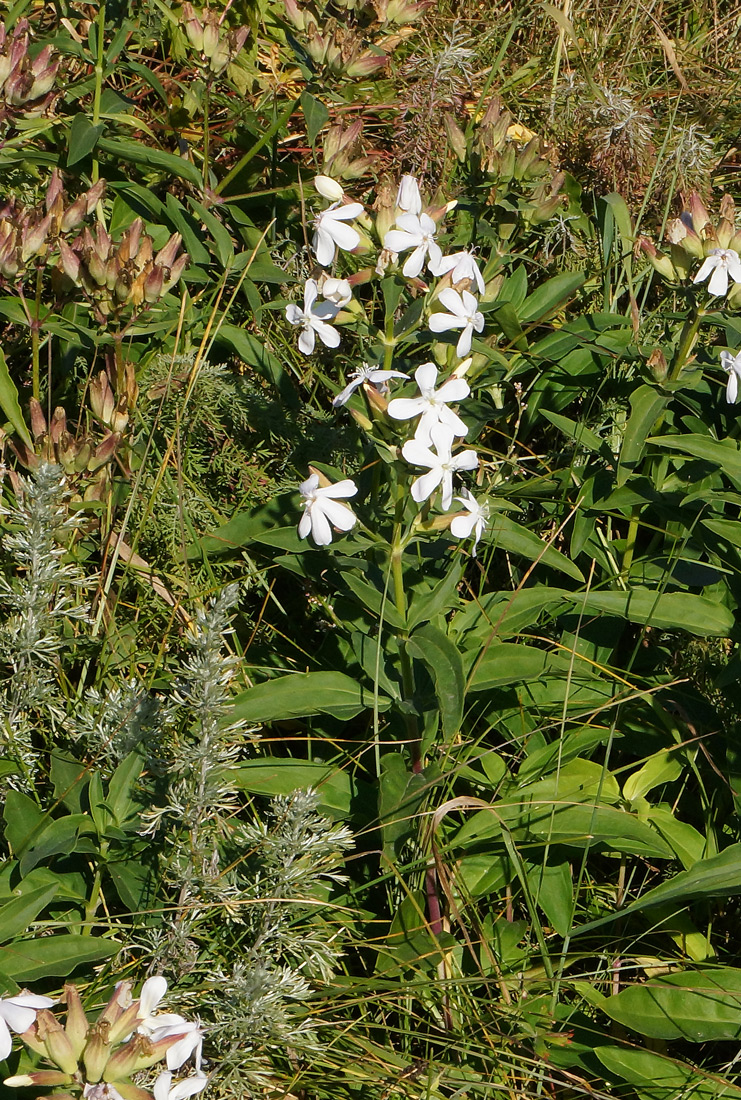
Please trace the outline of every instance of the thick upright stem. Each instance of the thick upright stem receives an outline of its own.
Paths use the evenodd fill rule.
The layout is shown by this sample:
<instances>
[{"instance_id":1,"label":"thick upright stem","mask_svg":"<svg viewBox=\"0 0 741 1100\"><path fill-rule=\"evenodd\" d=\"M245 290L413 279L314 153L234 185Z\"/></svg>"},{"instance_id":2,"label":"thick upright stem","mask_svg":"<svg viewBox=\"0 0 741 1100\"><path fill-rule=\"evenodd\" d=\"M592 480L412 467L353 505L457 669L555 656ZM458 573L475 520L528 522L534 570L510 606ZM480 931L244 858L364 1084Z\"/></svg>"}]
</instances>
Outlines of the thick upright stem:
<instances>
[{"instance_id":1,"label":"thick upright stem","mask_svg":"<svg viewBox=\"0 0 741 1100\"><path fill-rule=\"evenodd\" d=\"M97 55L94 74L95 82L93 100L92 121L94 126L99 123L105 58L104 49L106 9L106 0L101 0L97 20ZM92 163L91 178L93 183L97 182L99 175L99 165L97 156L94 152Z\"/></svg>"}]
</instances>

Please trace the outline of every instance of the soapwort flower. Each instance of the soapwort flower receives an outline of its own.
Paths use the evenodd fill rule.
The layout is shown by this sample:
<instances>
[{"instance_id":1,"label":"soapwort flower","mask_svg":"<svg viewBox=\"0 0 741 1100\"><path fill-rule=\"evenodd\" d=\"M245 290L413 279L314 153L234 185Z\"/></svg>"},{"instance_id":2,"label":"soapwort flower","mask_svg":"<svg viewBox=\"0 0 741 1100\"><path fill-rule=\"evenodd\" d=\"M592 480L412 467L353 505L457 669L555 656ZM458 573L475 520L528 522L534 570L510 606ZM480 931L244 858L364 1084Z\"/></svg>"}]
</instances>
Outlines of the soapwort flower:
<instances>
[{"instance_id":1,"label":"soapwort flower","mask_svg":"<svg viewBox=\"0 0 741 1100\"><path fill-rule=\"evenodd\" d=\"M462 504L467 512L456 515L452 520L450 526L450 532L456 538L465 539L474 534L474 541L472 549L472 557L476 558L477 545L488 523L489 511L487 504L479 504L467 488L463 488L461 496L454 499Z\"/></svg>"},{"instance_id":2,"label":"soapwort flower","mask_svg":"<svg viewBox=\"0 0 741 1100\"><path fill-rule=\"evenodd\" d=\"M321 293L324 299L331 302L335 305L340 308L348 304L352 299L352 289L348 279L341 279L328 277L323 279L321 286Z\"/></svg>"},{"instance_id":3,"label":"soapwort flower","mask_svg":"<svg viewBox=\"0 0 741 1100\"><path fill-rule=\"evenodd\" d=\"M343 223L360 215L363 211L363 205L357 202L344 204L335 202L326 210L318 214L314 221L314 233L312 244L318 263L324 267L331 265L335 256L335 246L347 251L353 251L360 243L360 235L353 227Z\"/></svg>"},{"instance_id":4,"label":"soapwort flower","mask_svg":"<svg viewBox=\"0 0 741 1100\"><path fill-rule=\"evenodd\" d=\"M172 1084L173 1074L168 1071L163 1071L157 1078L154 1084L153 1091L154 1100L184 1100L201 1092L206 1086L208 1082L208 1076L201 1072Z\"/></svg>"},{"instance_id":5,"label":"soapwort flower","mask_svg":"<svg viewBox=\"0 0 741 1100\"><path fill-rule=\"evenodd\" d=\"M481 332L484 327L484 316L477 308L478 302L474 295L467 291L460 294L451 287L441 290L438 301L450 312L446 313L432 313L429 318L429 327L433 332L438 333L458 328L462 329L455 351L459 357L466 357L471 349L473 331Z\"/></svg>"},{"instance_id":6,"label":"soapwort flower","mask_svg":"<svg viewBox=\"0 0 741 1100\"><path fill-rule=\"evenodd\" d=\"M332 526L343 532L349 531L357 522L357 518L349 507L339 501L355 496L358 488L352 480L345 479L336 484L320 487L319 475L314 473L300 485L299 489L304 507L304 511L298 526L299 538L306 538L310 532L314 541L319 546L329 545L332 540Z\"/></svg>"},{"instance_id":7,"label":"soapwort flower","mask_svg":"<svg viewBox=\"0 0 741 1100\"><path fill-rule=\"evenodd\" d=\"M419 366L415 372L415 377L421 396L417 398L398 398L391 401L388 406L388 414L395 420L405 420L420 416L414 438L423 445L429 445L431 438L431 429L438 424L443 424L449 428L455 436L465 436L469 428L452 409L448 407L450 403L461 401L469 395L470 388L463 378L451 378L438 389L434 389L439 371L431 361Z\"/></svg>"},{"instance_id":8,"label":"soapwort flower","mask_svg":"<svg viewBox=\"0 0 741 1100\"><path fill-rule=\"evenodd\" d=\"M195 1066L200 1069L202 1045L202 1034L197 1024L175 1013L164 1013L156 1014L155 1010L167 991L167 980L162 976L154 976L145 981L140 994L137 1017L138 1023L137 1032L149 1038L154 1043L164 1039L180 1036L167 1051L166 1057L168 1070L179 1069L191 1054L195 1054Z\"/></svg>"},{"instance_id":9,"label":"soapwort flower","mask_svg":"<svg viewBox=\"0 0 741 1100\"><path fill-rule=\"evenodd\" d=\"M476 285L480 294L484 294L485 288L484 280L473 253L469 251L462 251L447 256L443 256L439 264L429 268L434 276L441 276L450 271L452 283L456 284L464 279L469 279L472 285Z\"/></svg>"},{"instance_id":10,"label":"soapwort flower","mask_svg":"<svg viewBox=\"0 0 741 1100\"><path fill-rule=\"evenodd\" d=\"M428 467L428 473L423 474L412 483L411 494L416 503L420 503L428 499L438 486L442 486L441 507L445 510L450 507L453 497L453 474L459 471L476 469L479 462L476 452L470 449L453 455L452 448L455 435L453 430L445 424L436 424L431 431L431 441L436 450L434 451L416 439L407 441L402 448L402 454L406 461L413 465Z\"/></svg>"},{"instance_id":11,"label":"soapwort flower","mask_svg":"<svg viewBox=\"0 0 741 1100\"><path fill-rule=\"evenodd\" d=\"M301 327L298 343L299 350L307 356L313 353L317 334L325 346L333 348L340 344L340 334L327 323L336 317L340 307L329 300L315 305L318 292L317 280L307 279L304 290L304 306L303 311L296 303L290 303L286 306L285 315L290 324Z\"/></svg>"},{"instance_id":12,"label":"soapwort flower","mask_svg":"<svg viewBox=\"0 0 741 1100\"><path fill-rule=\"evenodd\" d=\"M367 364L363 364L354 371L348 384L333 400L333 407L339 407L345 405L352 393L364 383L382 384L387 382L390 378L408 378L408 375L402 372L390 370L383 370Z\"/></svg>"},{"instance_id":13,"label":"soapwort flower","mask_svg":"<svg viewBox=\"0 0 741 1100\"><path fill-rule=\"evenodd\" d=\"M728 380L726 390L726 399L728 403L735 404L738 398L739 386L739 381L741 378L741 351L734 356L731 352L725 351L721 351L721 364L728 373Z\"/></svg>"},{"instance_id":14,"label":"soapwort flower","mask_svg":"<svg viewBox=\"0 0 741 1100\"><path fill-rule=\"evenodd\" d=\"M426 214L403 213L399 215L396 221L398 228L389 230L385 235L383 242L383 248L398 254L413 249L402 268L403 274L408 278L415 278L421 273L426 257L431 271L442 259L442 251L435 239L437 227L432 218Z\"/></svg>"},{"instance_id":15,"label":"soapwort flower","mask_svg":"<svg viewBox=\"0 0 741 1100\"><path fill-rule=\"evenodd\" d=\"M693 280L695 284L709 278L707 289L711 295L722 297L727 293L728 289L729 276L735 283L741 283L741 259L735 249L725 248L711 249Z\"/></svg>"},{"instance_id":16,"label":"soapwort flower","mask_svg":"<svg viewBox=\"0 0 741 1100\"><path fill-rule=\"evenodd\" d=\"M48 1008L54 1004L53 1000L45 996L34 995L29 993L22 993L12 997L0 999L0 1061L5 1060L11 1052L12 1044L10 1029L20 1034L28 1030L35 1020L37 1011L44 1008Z\"/></svg>"},{"instance_id":17,"label":"soapwort flower","mask_svg":"<svg viewBox=\"0 0 741 1100\"><path fill-rule=\"evenodd\" d=\"M422 211L422 200L417 179L412 175L406 174L402 176L398 189L396 199L396 206L399 212L420 215Z\"/></svg>"}]
</instances>

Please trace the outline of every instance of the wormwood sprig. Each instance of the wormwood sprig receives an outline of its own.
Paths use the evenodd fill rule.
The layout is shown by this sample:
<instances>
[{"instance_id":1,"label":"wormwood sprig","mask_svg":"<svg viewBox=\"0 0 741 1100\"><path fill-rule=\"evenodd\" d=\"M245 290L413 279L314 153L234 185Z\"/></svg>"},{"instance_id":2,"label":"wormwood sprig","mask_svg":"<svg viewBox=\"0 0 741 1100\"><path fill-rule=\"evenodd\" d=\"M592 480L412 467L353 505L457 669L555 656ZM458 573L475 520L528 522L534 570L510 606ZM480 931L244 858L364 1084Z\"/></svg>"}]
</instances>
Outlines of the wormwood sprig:
<instances>
[{"instance_id":1,"label":"wormwood sprig","mask_svg":"<svg viewBox=\"0 0 741 1100\"><path fill-rule=\"evenodd\" d=\"M85 621L90 609L81 592L91 582L68 557L68 544L79 526L77 520L69 515L65 477L60 467L42 462L32 476L18 479L15 503L0 505L0 513L8 527L1 544L12 565L9 575L0 572L0 604L8 616L0 628L0 658L3 668L0 696L4 742L29 782L37 759L30 740L39 711L53 728L60 719L63 704L57 699L55 665L68 640L64 635L72 623Z\"/></svg>"}]
</instances>

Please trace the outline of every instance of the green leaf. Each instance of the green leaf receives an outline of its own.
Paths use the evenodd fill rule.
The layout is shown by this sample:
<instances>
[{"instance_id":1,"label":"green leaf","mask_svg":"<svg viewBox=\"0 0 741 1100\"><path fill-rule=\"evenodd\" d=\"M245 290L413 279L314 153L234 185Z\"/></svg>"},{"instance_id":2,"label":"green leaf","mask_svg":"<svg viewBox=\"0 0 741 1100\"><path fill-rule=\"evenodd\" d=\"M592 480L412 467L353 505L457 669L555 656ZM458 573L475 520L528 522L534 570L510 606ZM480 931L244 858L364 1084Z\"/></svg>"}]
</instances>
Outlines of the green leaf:
<instances>
[{"instance_id":1,"label":"green leaf","mask_svg":"<svg viewBox=\"0 0 741 1100\"><path fill-rule=\"evenodd\" d=\"M706 461L719 469L737 486L741 486L741 452L735 440L731 439L720 441L708 436L697 434L688 434L675 437L656 437L648 440L652 445L680 452Z\"/></svg>"},{"instance_id":2,"label":"green leaf","mask_svg":"<svg viewBox=\"0 0 741 1100\"><path fill-rule=\"evenodd\" d=\"M480 660L476 659L473 666L474 671L468 686L468 691L483 691L521 681L532 680L542 675L547 657L547 653L530 646L512 643L495 642L483 654ZM478 651L474 656L478 658Z\"/></svg>"},{"instance_id":3,"label":"green leaf","mask_svg":"<svg viewBox=\"0 0 741 1100\"><path fill-rule=\"evenodd\" d=\"M20 867L21 873L25 875L40 863L46 861L59 854L69 854L75 851L77 838L82 833L93 831L93 823L87 814L69 814L57 819L52 819L47 814L44 826L34 833L32 843L28 844L21 858Z\"/></svg>"},{"instance_id":4,"label":"green leaf","mask_svg":"<svg viewBox=\"0 0 741 1100\"><path fill-rule=\"evenodd\" d=\"M571 866L567 861L557 864L539 865L533 868L528 868L527 875L531 893L557 933L563 937L569 934L573 909L573 879Z\"/></svg>"},{"instance_id":5,"label":"green leaf","mask_svg":"<svg viewBox=\"0 0 741 1100\"><path fill-rule=\"evenodd\" d=\"M17 856L23 853L26 847L49 819L48 815L41 810L33 799L19 791L9 790L6 795L3 815L5 823L5 838L10 847L13 854Z\"/></svg>"},{"instance_id":6,"label":"green leaf","mask_svg":"<svg viewBox=\"0 0 741 1100\"><path fill-rule=\"evenodd\" d=\"M685 592L659 593L650 589L636 587L627 592L590 592L587 596L574 595L572 600L587 611L601 611L611 615L616 615L640 625L656 627L667 630L680 629L701 637L715 636L727 637L734 627L734 617L729 609L704 597Z\"/></svg>"},{"instance_id":7,"label":"green leaf","mask_svg":"<svg viewBox=\"0 0 741 1100\"><path fill-rule=\"evenodd\" d=\"M320 808L346 816L350 814L351 802L357 791L357 784L348 772L320 761L298 761L287 759L278 758L269 760L249 760L229 774L237 786L249 793L272 797L290 795L294 790L313 788L317 793Z\"/></svg>"},{"instance_id":8,"label":"green leaf","mask_svg":"<svg viewBox=\"0 0 741 1100\"><path fill-rule=\"evenodd\" d=\"M301 93L300 102L305 119L308 142L313 147L317 136L329 119L329 111L323 103L307 91Z\"/></svg>"},{"instance_id":9,"label":"green leaf","mask_svg":"<svg viewBox=\"0 0 741 1100\"><path fill-rule=\"evenodd\" d=\"M387 597L384 603L383 594L373 585L357 577L348 571L344 571L342 576L344 582L363 607L375 617L380 617L383 610L382 620L395 629L406 629L406 624L396 608L391 598Z\"/></svg>"},{"instance_id":10,"label":"green leaf","mask_svg":"<svg viewBox=\"0 0 741 1100\"><path fill-rule=\"evenodd\" d=\"M407 615L409 629L412 630L421 623L430 621L437 615L459 605L457 588L462 576L464 567L462 558L452 563L443 578L429 591L422 593L416 592L411 599Z\"/></svg>"},{"instance_id":11,"label":"green leaf","mask_svg":"<svg viewBox=\"0 0 741 1100\"><path fill-rule=\"evenodd\" d=\"M490 522L492 540L501 548L520 555L529 561L538 561L567 575L578 581L583 582L584 578L581 570L562 553L541 539L533 532L499 512Z\"/></svg>"},{"instance_id":12,"label":"green leaf","mask_svg":"<svg viewBox=\"0 0 741 1100\"><path fill-rule=\"evenodd\" d=\"M25 423L20 407L17 387L11 379L4 353L0 347L0 408L15 431L27 446L32 447L33 443Z\"/></svg>"},{"instance_id":13,"label":"green leaf","mask_svg":"<svg viewBox=\"0 0 741 1100\"><path fill-rule=\"evenodd\" d=\"M57 893L57 882L47 885L12 899L0 907L0 942L7 942L21 935L27 931L29 926Z\"/></svg>"},{"instance_id":14,"label":"green leaf","mask_svg":"<svg viewBox=\"0 0 741 1100\"><path fill-rule=\"evenodd\" d=\"M647 439L660 413L668 402L669 398L654 387L647 385L642 385L630 395L631 409L621 447L617 475L617 484L622 485L636 471L644 450Z\"/></svg>"},{"instance_id":15,"label":"green leaf","mask_svg":"<svg viewBox=\"0 0 741 1100\"><path fill-rule=\"evenodd\" d=\"M141 756L136 752L131 752L119 764L109 782L107 800L108 807L118 827L123 828L134 820L138 820L139 808L132 795L144 767Z\"/></svg>"},{"instance_id":16,"label":"green leaf","mask_svg":"<svg viewBox=\"0 0 741 1100\"><path fill-rule=\"evenodd\" d=\"M623 793L626 800L630 801L645 796L655 787L676 780L682 774L684 763L677 750L673 749L663 749L651 756L638 771L634 772L626 781L623 788Z\"/></svg>"},{"instance_id":17,"label":"green leaf","mask_svg":"<svg viewBox=\"0 0 741 1100\"><path fill-rule=\"evenodd\" d=\"M583 424L557 413L547 410L542 410L542 415L555 426L578 445L595 453L604 453L607 446L606 442Z\"/></svg>"},{"instance_id":18,"label":"green leaf","mask_svg":"<svg viewBox=\"0 0 741 1100\"><path fill-rule=\"evenodd\" d=\"M281 525L292 511L298 512L298 493L295 491L278 495L264 505L246 512L236 513L229 522L210 534L205 535L187 550L189 559L204 554L215 554L226 553L257 540L261 535Z\"/></svg>"},{"instance_id":19,"label":"green leaf","mask_svg":"<svg viewBox=\"0 0 741 1100\"><path fill-rule=\"evenodd\" d=\"M405 758L399 753L389 753L382 758L379 785L379 817L382 831L384 852L389 859L394 860L398 857L401 847L406 840L416 833L417 825L416 819L428 788L428 782L422 773L414 773L409 770Z\"/></svg>"},{"instance_id":20,"label":"green leaf","mask_svg":"<svg viewBox=\"0 0 741 1100\"><path fill-rule=\"evenodd\" d=\"M262 723L325 714L347 721L366 709L373 707L373 692L365 688L341 672L310 672L282 676L257 685L236 697L230 712L230 721L243 721L249 723ZM384 696L380 702L384 710L390 703Z\"/></svg>"},{"instance_id":21,"label":"green leaf","mask_svg":"<svg viewBox=\"0 0 741 1100\"><path fill-rule=\"evenodd\" d=\"M717 855L698 861L696 865L678 874L649 891L632 903L619 911L574 929L573 935L579 935L631 913L659 904L682 902L701 897L722 897L741 894L741 844L736 843Z\"/></svg>"},{"instance_id":22,"label":"green leaf","mask_svg":"<svg viewBox=\"0 0 741 1100\"><path fill-rule=\"evenodd\" d=\"M129 140L100 137L98 141L98 148L116 160L121 160L186 180L198 188L202 185L201 171L190 161L182 157Z\"/></svg>"},{"instance_id":23,"label":"green leaf","mask_svg":"<svg viewBox=\"0 0 741 1100\"><path fill-rule=\"evenodd\" d=\"M47 977L68 977L77 967L100 962L110 957L120 949L120 943L95 937L70 934L60 934L17 943L0 948L0 973L18 982L28 982Z\"/></svg>"},{"instance_id":24,"label":"green leaf","mask_svg":"<svg viewBox=\"0 0 741 1100\"><path fill-rule=\"evenodd\" d=\"M735 1040L741 1038L741 970L728 967L713 968L672 974L650 979L645 984L632 986L605 1000L601 1006L610 1018L642 1035L658 1039L684 1039L695 1042L724 1039Z\"/></svg>"},{"instance_id":25,"label":"green leaf","mask_svg":"<svg viewBox=\"0 0 741 1100\"><path fill-rule=\"evenodd\" d=\"M95 147L104 129L104 123L93 124L82 112L74 116L70 129L67 156L67 167L71 167L90 154Z\"/></svg>"},{"instance_id":26,"label":"green leaf","mask_svg":"<svg viewBox=\"0 0 741 1100\"><path fill-rule=\"evenodd\" d=\"M433 679L440 712L443 734L449 740L458 732L462 720L465 691L465 679L462 660L456 645L441 631L431 624L427 624L416 631L407 643L407 651L413 657L422 661L431 673Z\"/></svg>"},{"instance_id":27,"label":"green leaf","mask_svg":"<svg viewBox=\"0 0 741 1100\"><path fill-rule=\"evenodd\" d=\"M219 328L214 342L222 341L228 344L244 363L253 368L264 378L273 385L292 408L298 408L298 398L281 363L265 346L257 337L235 326L224 323Z\"/></svg>"},{"instance_id":28,"label":"green leaf","mask_svg":"<svg viewBox=\"0 0 741 1100\"><path fill-rule=\"evenodd\" d=\"M584 283L586 277L584 272L570 272L555 276L545 282L527 297L518 311L520 321L529 324L542 321L561 308Z\"/></svg>"},{"instance_id":29,"label":"green leaf","mask_svg":"<svg viewBox=\"0 0 741 1100\"><path fill-rule=\"evenodd\" d=\"M741 1095L741 1089L726 1077L721 1080L704 1074L689 1064L637 1047L604 1046L596 1044L593 1051L610 1075L618 1075L634 1087L643 1100L676 1100L681 1096L693 1100L708 1100L712 1097L737 1097Z\"/></svg>"}]
</instances>

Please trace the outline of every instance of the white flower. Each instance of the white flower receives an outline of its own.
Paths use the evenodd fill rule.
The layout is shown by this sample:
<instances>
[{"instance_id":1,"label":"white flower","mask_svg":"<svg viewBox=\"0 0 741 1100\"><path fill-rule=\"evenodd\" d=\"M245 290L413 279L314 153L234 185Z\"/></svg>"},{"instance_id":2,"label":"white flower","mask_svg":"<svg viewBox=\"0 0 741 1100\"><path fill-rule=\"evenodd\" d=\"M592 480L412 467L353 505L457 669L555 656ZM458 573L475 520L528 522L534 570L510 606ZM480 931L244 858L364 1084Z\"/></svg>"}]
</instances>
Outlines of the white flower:
<instances>
[{"instance_id":1,"label":"white flower","mask_svg":"<svg viewBox=\"0 0 741 1100\"><path fill-rule=\"evenodd\" d=\"M328 300L315 306L318 290L316 279L308 279L305 285L303 310L294 303L287 304L285 312L289 324L301 326L302 330L299 336L298 347L304 354L309 355L314 351L316 334L327 347L337 347L340 342L339 333L325 322L334 319L340 308Z\"/></svg>"},{"instance_id":2,"label":"white flower","mask_svg":"<svg viewBox=\"0 0 741 1100\"><path fill-rule=\"evenodd\" d=\"M357 493L357 487L351 479L345 479L336 484L320 488L318 474L312 474L299 488L304 507L304 511L298 526L299 538L306 538L310 532L316 544L320 546L330 545L332 538L332 526L343 532L349 531L357 522L357 518L348 506L338 502L340 500L352 497Z\"/></svg>"},{"instance_id":3,"label":"white flower","mask_svg":"<svg viewBox=\"0 0 741 1100\"><path fill-rule=\"evenodd\" d=\"M416 215L422 214L422 201L417 179L411 175L407 174L402 176L399 186L396 198L396 206L401 212Z\"/></svg>"},{"instance_id":4,"label":"white flower","mask_svg":"<svg viewBox=\"0 0 741 1100\"><path fill-rule=\"evenodd\" d=\"M4 1061L10 1053L12 1048L12 1041L9 1028L18 1033L22 1033L28 1030L34 1022L39 1009L51 1007L55 1002L46 996L40 996L27 993L21 994L0 1000L0 1061Z\"/></svg>"},{"instance_id":5,"label":"white flower","mask_svg":"<svg viewBox=\"0 0 741 1100\"><path fill-rule=\"evenodd\" d=\"M479 267L472 252L468 251L461 251L442 258L439 264L430 268L434 276L440 276L448 272L452 273L451 277L454 284L459 282L463 279L468 279L476 285L480 294L485 293L485 284Z\"/></svg>"},{"instance_id":6,"label":"white flower","mask_svg":"<svg viewBox=\"0 0 741 1100\"><path fill-rule=\"evenodd\" d=\"M341 201L344 195L344 191L340 183L327 175L317 175L314 179L314 185L319 194L331 202L336 202Z\"/></svg>"},{"instance_id":7,"label":"white flower","mask_svg":"<svg viewBox=\"0 0 741 1100\"><path fill-rule=\"evenodd\" d=\"M727 351L721 351L721 365L729 374L726 391L726 399L728 403L736 403L738 397L739 383L741 376L741 351L735 355Z\"/></svg>"},{"instance_id":8,"label":"white flower","mask_svg":"<svg viewBox=\"0 0 741 1100\"><path fill-rule=\"evenodd\" d=\"M328 277L323 280L321 287L321 293L324 299L331 302L339 308L344 306L352 300L352 289L348 280Z\"/></svg>"},{"instance_id":9,"label":"white flower","mask_svg":"<svg viewBox=\"0 0 741 1100\"><path fill-rule=\"evenodd\" d=\"M461 496L454 498L467 509L468 514L458 514L451 520L450 530L454 537L461 539L468 538L475 532L472 555L475 559L478 543L487 525L489 516L489 510L486 504L479 504L469 490L464 488Z\"/></svg>"},{"instance_id":10,"label":"white flower","mask_svg":"<svg viewBox=\"0 0 741 1100\"><path fill-rule=\"evenodd\" d=\"M153 1045L163 1039L182 1036L167 1049L166 1058L167 1069L172 1071L180 1068L193 1053L195 1068L200 1071L201 1064L203 1036L199 1026L195 1022L186 1020L174 1014L168 1014L159 1019L169 1019L173 1021L164 1026L160 1026L154 1029L149 1036Z\"/></svg>"},{"instance_id":11,"label":"white flower","mask_svg":"<svg viewBox=\"0 0 741 1100\"><path fill-rule=\"evenodd\" d=\"M484 315L477 310L477 299L467 291L463 291L461 295L450 286L439 293L439 301L450 311L446 313L435 313L430 316L428 324L432 331L438 333L457 328L463 329L455 349L459 357L466 357L471 349L473 331L481 332L484 327Z\"/></svg>"},{"instance_id":12,"label":"white flower","mask_svg":"<svg viewBox=\"0 0 741 1100\"><path fill-rule=\"evenodd\" d=\"M421 417L415 432L415 440L424 445L429 445L431 438L431 429L440 422L451 429L455 436L465 436L469 428L448 405L466 398L471 391L465 379L451 378L435 391L438 370L433 363L429 362L418 366L414 376L422 396L413 399L398 398L391 401L388 406L388 412L391 417L398 420L406 420L417 416Z\"/></svg>"},{"instance_id":13,"label":"white flower","mask_svg":"<svg viewBox=\"0 0 741 1100\"><path fill-rule=\"evenodd\" d=\"M429 467L429 472L422 475L412 483L411 494L416 503L420 503L428 499L438 486L442 487L441 505L444 511L450 507L453 497L453 473L462 470L471 470L477 468L479 461L475 451L469 449L452 456L454 433L446 424L437 424L432 428L431 440L436 450L432 450L415 439L407 441L402 448L402 455L410 464Z\"/></svg>"},{"instance_id":14,"label":"white flower","mask_svg":"<svg viewBox=\"0 0 741 1100\"><path fill-rule=\"evenodd\" d=\"M156 1080L153 1089L154 1100L184 1100L202 1091L208 1083L207 1075L199 1072L172 1085L173 1074L168 1071L163 1071Z\"/></svg>"},{"instance_id":15,"label":"white flower","mask_svg":"<svg viewBox=\"0 0 741 1100\"><path fill-rule=\"evenodd\" d=\"M442 260L442 252L435 239L437 227L434 221L426 214L405 213L398 216L396 223L399 228L389 230L384 237L383 247L396 253L400 253L410 249L414 250L403 265L402 272L408 278L417 277L422 270L426 256L431 270Z\"/></svg>"},{"instance_id":16,"label":"white flower","mask_svg":"<svg viewBox=\"0 0 741 1100\"><path fill-rule=\"evenodd\" d=\"M339 407L345 404L355 389L367 382L375 384L387 382L391 378L408 378L407 374L398 371L378 369L367 364L363 364L352 373L351 380L342 392L333 399L333 407Z\"/></svg>"},{"instance_id":17,"label":"white flower","mask_svg":"<svg viewBox=\"0 0 741 1100\"><path fill-rule=\"evenodd\" d=\"M702 282L710 276L707 289L712 296L723 296L727 293L729 275L737 283L741 283L741 259L736 251L732 249L712 249L708 255L693 280L694 283Z\"/></svg>"},{"instance_id":18,"label":"white flower","mask_svg":"<svg viewBox=\"0 0 741 1100\"><path fill-rule=\"evenodd\" d=\"M124 1100L120 1093L113 1085L101 1081L96 1084L86 1083L83 1089L83 1097L87 1100Z\"/></svg>"},{"instance_id":19,"label":"white flower","mask_svg":"<svg viewBox=\"0 0 741 1100\"><path fill-rule=\"evenodd\" d=\"M359 203L342 204L335 202L326 210L317 215L314 221L315 230L312 245L320 265L326 267L332 264L335 256L335 245L344 250L351 251L360 244L360 236L354 228L343 223L363 213L363 206Z\"/></svg>"}]
</instances>

